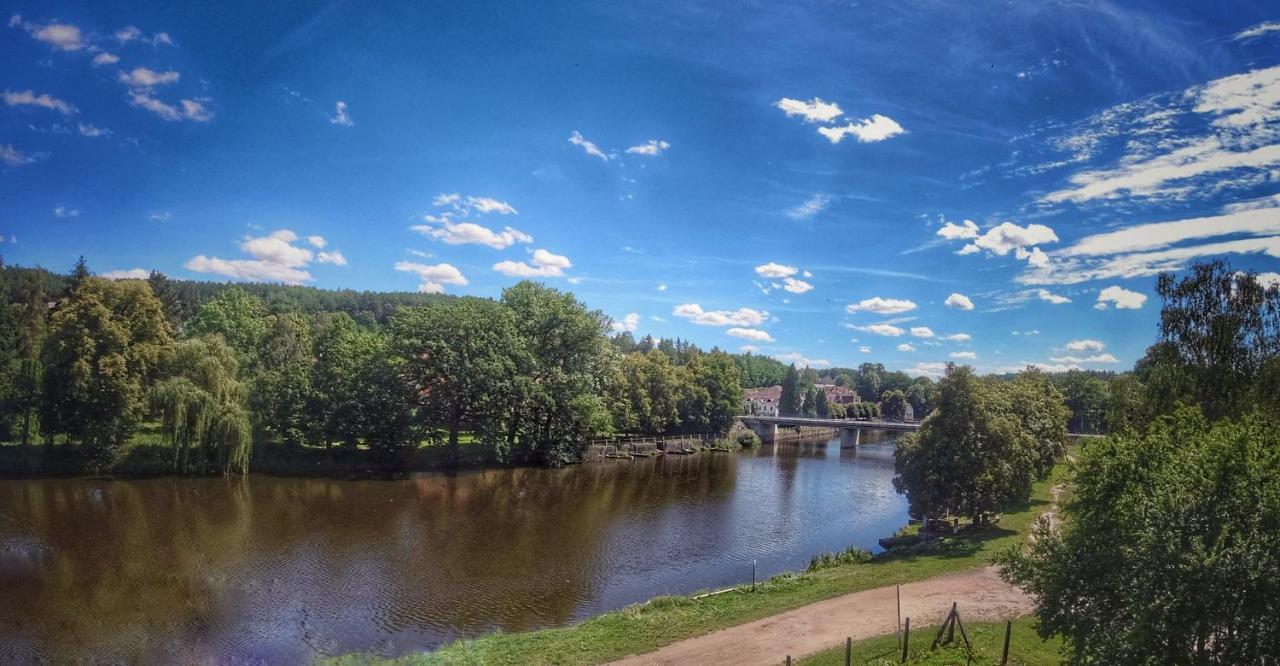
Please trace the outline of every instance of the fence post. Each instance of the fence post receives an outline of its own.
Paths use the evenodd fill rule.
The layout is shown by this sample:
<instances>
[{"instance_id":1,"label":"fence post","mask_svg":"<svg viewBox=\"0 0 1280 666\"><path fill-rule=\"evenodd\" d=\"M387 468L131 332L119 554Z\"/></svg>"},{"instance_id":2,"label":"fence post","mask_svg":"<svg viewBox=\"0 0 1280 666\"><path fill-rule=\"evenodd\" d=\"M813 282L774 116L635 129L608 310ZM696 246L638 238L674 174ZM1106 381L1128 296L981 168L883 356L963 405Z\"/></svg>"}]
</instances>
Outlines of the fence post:
<instances>
[{"instance_id":1,"label":"fence post","mask_svg":"<svg viewBox=\"0 0 1280 666\"><path fill-rule=\"evenodd\" d=\"M1006 631L1004 639L1003 650L1001 662L1001 666L1005 666L1007 664L1009 652L1011 633L1011 628L1012 622L1007 620L1006 627Z\"/></svg>"},{"instance_id":2,"label":"fence post","mask_svg":"<svg viewBox=\"0 0 1280 666\"><path fill-rule=\"evenodd\" d=\"M846 643L845 666L852 666L852 638L847 636Z\"/></svg>"},{"instance_id":3,"label":"fence post","mask_svg":"<svg viewBox=\"0 0 1280 666\"><path fill-rule=\"evenodd\" d=\"M752 592L756 592L756 571L757 561L753 558L752 567Z\"/></svg>"},{"instance_id":4,"label":"fence post","mask_svg":"<svg viewBox=\"0 0 1280 666\"><path fill-rule=\"evenodd\" d=\"M910 624L910 619L908 616L905 621L902 648L901 662L906 663L908 655Z\"/></svg>"},{"instance_id":5,"label":"fence post","mask_svg":"<svg viewBox=\"0 0 1280 666\"><path fill-rule=\"evenodd\" d=\"M786 666L791 666L792 664L792 660L790 655L788 655L787 654L785 664L786 662Z\"/></svg>"},{"instance_id":6,"label":"fence post","mask_svg":"<svg viewBox=\"0 0 1280 666\"><path fill-rule=\"evenodd\" d=\"M899 646L901 646L902 640L902 626L901 603L901 594L900 585L896 585L897 607L897 637Z\"/></svg>"}]
</instances>

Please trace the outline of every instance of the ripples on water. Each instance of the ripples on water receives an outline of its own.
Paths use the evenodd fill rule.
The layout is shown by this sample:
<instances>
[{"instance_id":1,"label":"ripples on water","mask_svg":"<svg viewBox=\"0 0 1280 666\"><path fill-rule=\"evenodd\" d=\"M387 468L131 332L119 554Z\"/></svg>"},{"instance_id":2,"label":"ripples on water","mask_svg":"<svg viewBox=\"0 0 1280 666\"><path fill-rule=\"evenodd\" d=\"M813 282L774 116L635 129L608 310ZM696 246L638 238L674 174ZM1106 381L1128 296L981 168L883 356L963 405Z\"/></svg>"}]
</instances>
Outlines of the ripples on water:
<instances>
[{"instance_id":1,"label":"ripples on water","mask_svg":"<svg viewBox=\"0 0 1280 666\"><path fill-rule=\"evenodd\" d=\"M749 581L754 559L761 577L804 567L812 554L856 545L870 548L906 521L906 501L892 491L892 446L883 442L843 451L836 441L781 445L750 451L598 463L559 469L501 469L448 475L422 474L395 481L274 478L268 477L110 481L53 479L0 482L0 660L265 661L294 663L320 655L366 650L394 656L500 628L515 631L563 624L662 594L677 594Z\"/></svg>"}]
</instances>

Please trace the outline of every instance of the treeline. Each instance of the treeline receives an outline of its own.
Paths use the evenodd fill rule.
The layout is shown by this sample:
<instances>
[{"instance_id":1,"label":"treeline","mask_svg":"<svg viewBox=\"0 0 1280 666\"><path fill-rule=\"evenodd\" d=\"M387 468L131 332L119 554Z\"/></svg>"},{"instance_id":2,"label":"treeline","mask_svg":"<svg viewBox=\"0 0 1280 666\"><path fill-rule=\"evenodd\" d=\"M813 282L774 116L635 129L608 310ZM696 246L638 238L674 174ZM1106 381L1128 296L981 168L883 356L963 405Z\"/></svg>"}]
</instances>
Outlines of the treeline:
<instances>
[{"instance_id":1,"label":"treeline","mask_svg":"<svg viewBox=\"0 0 1280 666\"><path fill-rule=\"evenodd\" d=\"M622 351L608 336L609 319L567 294L527 281L505 290L500 299L336 292L257 285L204 287L154 274L147 280L108 280L92 276L82 260L68 277L22 268L0 272L0 440L20 443L22 450L75 458L91 468L106 469L146 431L158 433L168 468L178 472L244 472L253 465L255 443L268 444L282 456L337 448L390 466L424 445L443 445L446 463L456 463L464 441L493 452L495 459L557 464L576 459L592 438L621 434L715 433L727 430L742 403L741 373L732 355L681 344L679 350Z\"/></svg>"}]
</instances>

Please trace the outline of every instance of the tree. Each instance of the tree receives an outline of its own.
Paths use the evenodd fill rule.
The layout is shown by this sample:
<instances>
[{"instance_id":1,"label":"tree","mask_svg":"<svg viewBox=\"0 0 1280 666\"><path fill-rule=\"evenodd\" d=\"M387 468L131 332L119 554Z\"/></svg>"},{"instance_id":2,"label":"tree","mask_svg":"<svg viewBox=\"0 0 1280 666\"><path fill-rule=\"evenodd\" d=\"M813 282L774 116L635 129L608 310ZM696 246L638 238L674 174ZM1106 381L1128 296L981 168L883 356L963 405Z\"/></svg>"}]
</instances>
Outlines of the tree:
<instances>
[{"instance_id":1,"label":"tree","mask_svg":"<svg viewBox=\"0 0 1280 666\"><path fill-rule=\"evenodd\" d=\"M856 380L856 389L862 401L867 402L876 402L882 392L881 377L884 371L883 365L879 364L864 363L860 366Z\"/></svg>"},{"instance_id":2,"label":"tree","mask_svg":"<svg viewBox=\"0 0 1280 666\"><path fill-rule=\"evenodd\" d=\"M799 373L793 363L788 369L781 384L781 394L779 402L779 415L784 416L796 416L802 412L803 404L803 397L799 389Z\"/></svg>"},{"instance_id":3,"label":"tree","mask_svg":"<svg viewBox=\"0 0 1280 666\"><path fill-rule=\"evenodd\" d=\"M232 287L199 308L187 325L186 330L191 337L219 334L237 353L241 373L248 373L255 367L260 346L268 326L267 311L261 300L249 294L239 287Z\"/></svg>"},{"instance_id":4,"label":"tree","mask_svg":"<svg viewBox=\"0 0 1280 666\"><path fill-rule=\"evenodd\" d=\"M235 353L218 335L181 341L177 343L170 377L156 384L150 391L149 399L153 409L160 413L162 426L172 448L174 471L181 473L198 472L216 469L226 473L242 473L247 472L253 439L247 403L248 388L237 379L237 362Z\"/></svg>"},{"instance_id":5,"label":"tree","mask_svg":"<svg viewBox=\"0 0 1280 666\"><path fill-rule=\"evenodd\" d=\"M818 392L815 387L811 386L804 393L801 413L807 417L812 417L816 416L816 396Z\"/></svg>"},{"instance_id":6,"label":"tree","mask_svg":"<svg viewBox=\"0 0 1280 666\"><path fill-rule=\"evenodd\" d=\"M1171 372L1184 378L1184 386L1210 419L1246 413L1253 407L1252 388L1265 362L1280 355L1280 285L1262 287L1254 274L1237 272L1224 260L1197 264L1180 280L1168 272L1159 276L1156 289L1163 301L1160 318L1161 342L1165 345L1152 364L1174 366Z\"/></svg>"},{"instance_id":7,"label":"tree","mask_svg":"<svg viewBox=\"0 0 1280 666\"><path fill-rule=\"evenodd\" d=\"M312 416L308 409L312 398L311 367L313 351L309 324L297 313L283 313L270 318L270 322L257 350L258 366L253 383L252 398L257 428L271 438L293 448L302 447L311 429Z\"/></svg>"},{"instance_id":8,"label":"tree","mask_svg":"<svg viewBox=\"0 0 1280 666\"><path fill-rule=\"evenodd\" d=\"M830 408L825 390L817 390L815 396L815 410L817 417L826 418L830 416Z\"/></svg>"},{"instance_id":9,"label":"tree","mask_svg":"<svg viewBox=\"0 0 1280 666\"><path fill-rule=\"evenodd\" d=\"M997 404L1001 396L994 397L969 367L949 365L946 376L939 382L938 403L934 411L921 425L918 431L902 438L895 452L895 489L907 495L912 510L927 515L951 514L968 516L980 524L1006 504L1029 498L1037 460L1033 438L1014 415Z\"/></svg>"},{"instance_id":10,"label":"tree","mask_svg":"<svg viewBox=\"0 0 1280 666\"><path fill-rule=\"evenodd\" d=\"M526 454L553 464L578 458L591 437L611 432L612 420L604 396L606 368L615 358L607 337L609 320L602 312L589 310L572 295L526 280L504 290L501 302L511 313L520 342L511 351L523 350L513 357L519 362L518 381L512 384L514 395L508 406L506 442L508 446L523 445ZM685 344L670 344L669 355L686 354Z\"/></svg>"},{"instance_id":11,"label":"tree","mask_svg":"<svg viewBox=\"0 0 1280 666\"><path fill-rule=\"evenodd\" d=\"M447 434L447 464L456 465L460 458L460 434L464 428L470 429L476 440L483 444L497 446L503 442L502 418L510 406L513 379L521 366L523 349L511 310L501 304L480 298L466 297L416 308L405 308L391 319L393 345L403 364L403 372L416 394L420 418L430 427L444 429Z\"/></svg>"},{"instance_id":12,"label":"tree","mask_svg":"<svg viewBox=\"0 0 1280 666\"><path fill-rule=\"evenodd\" d=\"M921 420L927 416L933 408L933 404L936 399L936 387L933 381L927 377L920 377L913 381L905 392L907 401L912 405L914 417Z\"/></svg>"},{"instance_id":13,"label":"tree","mask_svg":"<svg viewBox=\"0 0 1280 666\"><path fill-rule=\"evenodd\" d=\"M173 339L160 304L144 281L111 281L85 276L53 315L43 353L44 382L41 410L41 426L46 435L63 434L88 446L92 454L110 455L128 439L141 416L145 403L146 387L173 353Z\"/></svg>"},{"instance_id":14,"label":"tree","mask_svg":"<svg viewBox=\"0 0 1280 666\"><path fill-rule=\"evenodd\" d=\"M901 421L905 419L906 415L906 407L908 403L905 394L900 390L895 389L884 392L880 401L883 414L886 419L890 420Z\"/></svg>"},{"instance_id":15,"label":"tree","mask_svg":"<svg viewBox=\"0 0 1280 666\"><path fill-rule=\"evenodd\" d=\"M1067 373L1062 380L1062 393L1065 397L1066 404L1072 413L1069 426L1075 433L1095 433L1099 431L1104 422L1107 399L1107 383L1090 373L1074 370Z\"/></svg>"},{"instance_id":16,"label":"tree","mask_svg":"<svg viewBox=\"0 0 1280 666\"><path fill-rule=\"evenodd\" d=\"M1078 463L1073 500L1059 531L1038 528L1025 553L1013 549L999 556L1008 578L1029 592L1036 601L1041 636L1062 635L1069 639L1071 664L1270 664L1280 652L1280 604L1276 604L1276 581L1280 580L1280 423L1269 417L1255 416L1211 424L1193 407L1157 419L1144 435L1131 430L1088 445Z\"/></svg>"},{"instance_id":17,"label":"tree","mask_svg":"<svg viewBox=\"0 0 1280 666\"><path fill-rule=\"evenodd\" d=\"M994 405L1005 410L1020 422L1025 432L1029 434L1035 453L1035 470L1038 476L1045 476L1065 451L1068 420L1072 414L1064 402L1064 396L1045 373L1033 366L1029 366L1011 381L993 381L990 387L995 393Z\"/></svg>"},{"instance_id":18,"label":"tree","mask_svg":"<svg viewBox=\"0 0 1280 666\"><path fill-rule=\"evenodd\" d=\"M1143 429L1150 416L1146 409L1147 400L1145 387L1133 373L1126 373L1113 378L1109 384L1105 421L1108 433L1118 433L1129 430L1137 431Z\"/></svg>"},{"instance_id":19,"label":"tree","mask_svg":"<svg viewBox=\"0 0 1280 666\"><path fill-rule=\"evenodd\" d=\"M656 434L664 433L675 428L680 420L676 370L668 356L655 349L644 353L629 354L623 359L622 368L631 413L640 432Z\"/></svg>"},{"instance_id":20,"label":"tree","mask_svg":"<svg viewBox=\"0 0 1280 666\"><path fill-rule=\"evenodd\" d=\"M708 395L707 432L717 434L727 432L735 420L743 402L743 392L739 367L734 358L724 352L716 350L701 358L696 370L697 378Z\"/></svg>"}]
</instances>

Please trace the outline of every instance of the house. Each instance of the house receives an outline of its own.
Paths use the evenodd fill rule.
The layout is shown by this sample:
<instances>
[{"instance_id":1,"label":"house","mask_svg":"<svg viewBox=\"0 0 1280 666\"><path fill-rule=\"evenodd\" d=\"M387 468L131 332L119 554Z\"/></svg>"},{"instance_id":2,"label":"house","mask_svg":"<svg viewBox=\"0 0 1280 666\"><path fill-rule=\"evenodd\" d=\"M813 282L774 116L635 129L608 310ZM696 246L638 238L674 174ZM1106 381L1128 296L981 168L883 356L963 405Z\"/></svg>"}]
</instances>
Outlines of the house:
<instances>
[{"instance_id":1,"label":"house","mask_svg":"<svg viewBox=\"0 0 1280 666\"><path fill-rule=\"evenodd\" d=\"M826 395L827 404L838 404L842 405L855 404L861 402L860 398L856 392L846 387L838 386L834 384L816 384L815 387L823 391Z\"/></svg>"},{"instance_id":2,"label":"house","mask_svg":"<svg viewBox=\"0 0 1280 666\"><path fill-rule=\"evenodd\" d=\"M768 387L743 389L743 411L744 415L761 416L778 416L782 389L780 384Z\"/></svg>"}]
</instances>

